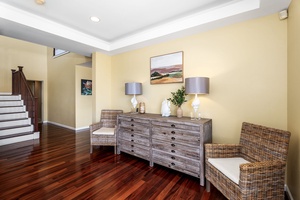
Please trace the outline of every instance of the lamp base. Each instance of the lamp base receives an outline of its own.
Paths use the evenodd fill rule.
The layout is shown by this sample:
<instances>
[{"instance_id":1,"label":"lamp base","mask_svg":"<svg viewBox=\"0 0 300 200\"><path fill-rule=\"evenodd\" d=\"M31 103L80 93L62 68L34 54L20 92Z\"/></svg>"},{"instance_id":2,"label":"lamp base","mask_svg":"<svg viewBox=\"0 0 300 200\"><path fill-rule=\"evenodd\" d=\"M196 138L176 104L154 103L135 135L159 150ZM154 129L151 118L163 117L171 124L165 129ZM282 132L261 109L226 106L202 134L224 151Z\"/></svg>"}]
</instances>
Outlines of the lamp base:
<instances>
[{"instance_id":1,"label":"lamp base","mask_svg":"<svg viewBox=\"0 0 300 200\"><path fill-rule=\"evenodd\" d=\"M200 120L201 119L201 115L200 112L196 111L192 111L190 114L191 120Z\"/></svg>"}]
</instances>

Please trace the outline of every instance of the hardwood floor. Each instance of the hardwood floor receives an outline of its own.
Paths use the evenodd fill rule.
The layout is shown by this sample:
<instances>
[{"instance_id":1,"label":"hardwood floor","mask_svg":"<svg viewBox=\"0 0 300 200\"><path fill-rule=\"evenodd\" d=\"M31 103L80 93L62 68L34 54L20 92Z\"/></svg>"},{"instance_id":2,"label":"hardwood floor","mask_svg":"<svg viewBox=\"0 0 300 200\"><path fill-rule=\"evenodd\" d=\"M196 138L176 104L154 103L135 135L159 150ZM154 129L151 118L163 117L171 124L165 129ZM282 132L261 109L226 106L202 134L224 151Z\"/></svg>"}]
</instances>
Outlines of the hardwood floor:
<instances>
[{"instance_id":1,"label":"hardwood floor","mask_svg":"<svg viewBox=\"0 0 300 200\"><path fill-rule=\"evenodd\" d=\"M226 199L223 195L212 186L211 193L207 193L204 187L199 186L199 179L156 165L153 168L149 167L149 162L129 155L124 153L120 155L115 155L112 147L94 147L94 153L89 155L89 131L76 132L49 124L41 126L41 137L39 143L35 144L30 144L33 142L24 142L0 147L0 199L54 199L136 199L140 200L153 199L175 199L222 200Z\"/></svg>"}]
</instances>

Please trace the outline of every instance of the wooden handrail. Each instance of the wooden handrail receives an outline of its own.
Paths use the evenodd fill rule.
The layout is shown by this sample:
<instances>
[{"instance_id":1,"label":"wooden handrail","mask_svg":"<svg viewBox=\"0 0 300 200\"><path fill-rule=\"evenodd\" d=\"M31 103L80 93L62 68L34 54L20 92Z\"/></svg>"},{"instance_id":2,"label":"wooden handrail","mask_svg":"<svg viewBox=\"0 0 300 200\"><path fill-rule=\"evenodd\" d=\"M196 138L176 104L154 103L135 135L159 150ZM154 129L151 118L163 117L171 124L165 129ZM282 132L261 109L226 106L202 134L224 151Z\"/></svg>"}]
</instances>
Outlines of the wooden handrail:
<instances>
[{"instance_id":1,"label":"wooden handrail","mask_svg":"<svg viewBox=\"0 0 300 200\"><path fill-rule=\"evenodd\" d=\"M38 133L38 98L34 96L28 84L25 76L23 72L23 66L18 66L19 70L19 71L14 70L16 69L12 69L12 94L15 95L21 95L22 100L23 100L30 117L33 125L34 125L34 131Z\"/></svg>"}]
</instances>

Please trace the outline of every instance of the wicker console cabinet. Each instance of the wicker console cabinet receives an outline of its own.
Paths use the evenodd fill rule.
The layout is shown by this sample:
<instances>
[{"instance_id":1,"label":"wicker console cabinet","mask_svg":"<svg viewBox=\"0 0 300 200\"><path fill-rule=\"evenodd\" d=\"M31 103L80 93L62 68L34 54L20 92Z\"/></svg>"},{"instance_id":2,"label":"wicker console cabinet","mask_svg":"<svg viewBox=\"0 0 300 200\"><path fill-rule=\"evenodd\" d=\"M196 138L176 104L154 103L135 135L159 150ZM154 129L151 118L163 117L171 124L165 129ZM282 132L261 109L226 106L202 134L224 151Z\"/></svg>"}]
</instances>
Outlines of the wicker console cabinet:
<instances>
[{"instance_id":1,"label":"wicker console cabinet","mask_svg":"<svg viewBox=\"0 0 300 200\"><path fill-rule=\"evenodd\" d=\"M204 164L204 144L212 142L212 119L202 119L197 121L191 120L187 117L180 118L174 117L161 117L161 115L155 114L135 114L126 113L118 115L117 145L118 143L117 153L124 152L150 161L150 167L155 163L184 173L200 178L200 185L204 186Z\"/></svg>"}]
</instances>

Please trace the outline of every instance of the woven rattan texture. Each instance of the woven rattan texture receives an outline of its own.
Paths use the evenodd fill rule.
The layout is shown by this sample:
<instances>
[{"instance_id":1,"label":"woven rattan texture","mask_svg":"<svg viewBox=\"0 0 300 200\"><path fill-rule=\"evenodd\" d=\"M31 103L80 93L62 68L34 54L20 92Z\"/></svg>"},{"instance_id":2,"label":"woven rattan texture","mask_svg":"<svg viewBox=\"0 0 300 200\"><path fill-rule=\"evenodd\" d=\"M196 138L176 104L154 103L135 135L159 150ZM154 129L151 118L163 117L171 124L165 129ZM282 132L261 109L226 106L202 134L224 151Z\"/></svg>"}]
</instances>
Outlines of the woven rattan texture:
<instances>
[{"instance_id":1,"label":"woven rattan texture","mask_svg":"<svg viewBox=\"0 0 300 200\"><path fill-rule=\"evenodd\" d=\"M117 124L117 115L123 113L123 110L119 110L103 109L101 112L100 122L90 125L90 142L91 148L90 150L91 154L93 149L92 146L116 146L116 134L112 135L97 135L93 134L94 131L99 129L102 127L111 128L115 128Z\"/></svg>"},{"instance_id":2,"label":"woven rattan texture","mask_svg":"<svg viewBox=\"0 0 300 200\"><path fill-rule=\"evenodd\" d=\"M229 199L269 199L271 200L284 199L284 186L286 162L290 136L290 132L253 124L244 122L242 127L239 145L223 144L205 144L206 168L206 179L210 182ZM234 157L242 157L252 163L240 165L240 179L238 185L233 182L220 172L208 162L208 158L218 158Z\"/></svg>"}]
</instances>

